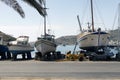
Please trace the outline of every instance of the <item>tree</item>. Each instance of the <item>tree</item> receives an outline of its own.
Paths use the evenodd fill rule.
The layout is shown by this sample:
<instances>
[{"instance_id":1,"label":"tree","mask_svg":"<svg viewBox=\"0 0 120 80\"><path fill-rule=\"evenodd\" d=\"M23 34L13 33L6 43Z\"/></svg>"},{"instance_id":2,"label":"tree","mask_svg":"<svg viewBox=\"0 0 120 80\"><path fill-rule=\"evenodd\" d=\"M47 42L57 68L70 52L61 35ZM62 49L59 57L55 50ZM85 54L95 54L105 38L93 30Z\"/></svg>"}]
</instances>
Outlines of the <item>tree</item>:
<instances>
[{"instance_id":1,"label":"tree","mask_svg":"<svg viewBox=\"0 0 120 80\"><path fill-rule=\"evenodd\" d=\"M25 16L24 12L19 4L16 0L0 0L3 2L14 9L14 10L18 12L21 16L22 17L24 18Z\"/></svg>"},{"instance_id":2,"label":"tree","mask_svg":"<svg viewBox=\"0 0 120 80\"><path fill-rule=\"evenodd\" d=\"M45 8L45 0L22 0L25 2L29 4L39 12L39 14L43 16L43 17L47 14ZM11 7L20 14L23 19L25 16L25 14L22 8L17 1L18 0L0 0L3 2L7 5Z\"/></svg>"},{"instance_id":3,"label":"tree","mask_svg":"<svg viewBox=\"0 0 120 80\"><path fill-rule=\"evenodd\" d=\"M41 15L44 17L46 15L47 15L46 11L45 0L22 0L26 2L36 9L39 13Z\"/></svg>"}]
</instances>

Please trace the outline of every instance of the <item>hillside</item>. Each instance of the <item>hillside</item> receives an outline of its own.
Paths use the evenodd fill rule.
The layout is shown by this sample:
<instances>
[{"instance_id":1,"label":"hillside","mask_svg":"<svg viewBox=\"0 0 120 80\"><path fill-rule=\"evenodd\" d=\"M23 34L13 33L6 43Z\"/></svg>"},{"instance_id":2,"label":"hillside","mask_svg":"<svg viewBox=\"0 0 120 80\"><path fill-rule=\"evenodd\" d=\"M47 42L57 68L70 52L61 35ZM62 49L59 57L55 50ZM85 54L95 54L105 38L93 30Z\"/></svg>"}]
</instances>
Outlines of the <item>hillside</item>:
<instances>
[{"instance_id":1,"label":"hillside","mask_svg":"<svg viewBox=\"0 0 120 80\"><path fill-rule=\"evenodd\" d=\"M77 40L76 35L72 35L70 36L63 36L56 39L57 44L58 44L61 45L59 44L66 45L71 45L76 43L76 38Z\"/></svg>"},{"instance_id":2,"label":"hillside","mask_svg":"<svg viewBox=\"0 0 120 80\"><path fill-rule=\"evenodd\" d=\"M116 30L113 30L109 31L111 36L110 39L114 41L119 40L120 40L120 30L119 32L117 28Z\"/></svg>"}]
</instances>

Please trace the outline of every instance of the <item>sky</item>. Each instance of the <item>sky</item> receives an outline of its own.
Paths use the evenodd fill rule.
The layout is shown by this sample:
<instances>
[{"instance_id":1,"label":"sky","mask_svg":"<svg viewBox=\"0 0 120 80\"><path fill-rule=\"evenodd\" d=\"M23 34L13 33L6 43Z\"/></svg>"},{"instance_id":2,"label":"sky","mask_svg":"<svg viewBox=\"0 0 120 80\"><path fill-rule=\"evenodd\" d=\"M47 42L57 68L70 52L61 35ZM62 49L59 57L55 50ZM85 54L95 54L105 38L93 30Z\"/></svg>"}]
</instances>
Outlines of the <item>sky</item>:
<instances>
[{"instance_id":1,"label":"sky","mask_svg":"<svg viewBox=\"0 0 120 80\"><path fill-rule=\"evenodd\" d=\"M51 34L53 34L57 37L56 38L63 36L72 35L77 35L80 31L79 32L79 27L77 19L77 15L79 15L81 23L82 28L86 28L88 22L91 23L90 6L90 0L46 0L47 10L47 29L51 29ZM38 36L39 38L43 32L43 18L36 10L25 3L21 0L17 0L22 7L25 13L25 18L23 18L15 11L11 8L6 5L2 2L0 2L0 31L13 36L16 37L23 35L29 36L31 42L32 41L36 41ZM117 18L115 18L118 12L118 5L120 2L120 0L93 0L94 12L94 16L95 28L99 28L100 27L104 30L109 30L117 28ZM114 21L115 21L115 25L114 25ZM113 24L114 26L113 28Z\"/></svg>"}]
</instances>

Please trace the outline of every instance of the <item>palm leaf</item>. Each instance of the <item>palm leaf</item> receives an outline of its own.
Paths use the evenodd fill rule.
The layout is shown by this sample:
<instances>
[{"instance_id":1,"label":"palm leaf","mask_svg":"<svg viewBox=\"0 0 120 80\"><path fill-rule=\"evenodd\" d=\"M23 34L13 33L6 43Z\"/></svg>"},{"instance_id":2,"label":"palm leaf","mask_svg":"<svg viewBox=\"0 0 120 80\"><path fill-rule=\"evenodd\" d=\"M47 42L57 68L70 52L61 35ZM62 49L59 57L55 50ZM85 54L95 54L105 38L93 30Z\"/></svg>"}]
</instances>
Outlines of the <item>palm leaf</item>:
<instances>
[{"instance_id":1,"label":"palm leaf","mask_svg":"<svg viewBox=\"0 0 120 80\"><path fill-rule=\"evenodd\" d=\"M39 2L40 3L44 5L45 5L45 0L38 0Z\"/></svg>"},{"instance_id":2,"label":"palm leaf","mask_svg":"<svg viewBox=\"0 0 120 80\"><path fill-rule=\"evenodd\" d=\"M39 14L43 16L43 17L47 14L45 9L42 4L44 0L37 0L39 1L35 0L22 0L26 2L36 9L39 13Z\"/></svg>"},{"instance_id":3,"label":"palm leaf","mask_svg":"<svg viewBox=\"0 0 120 80\"><path fill-rule=\"evenodd\" d=\"M16 0L0 0L3 2L14 9L16 11L20 14L23 19L25 16L24 12L21 7Z\"/></svg>"}]
</instances>

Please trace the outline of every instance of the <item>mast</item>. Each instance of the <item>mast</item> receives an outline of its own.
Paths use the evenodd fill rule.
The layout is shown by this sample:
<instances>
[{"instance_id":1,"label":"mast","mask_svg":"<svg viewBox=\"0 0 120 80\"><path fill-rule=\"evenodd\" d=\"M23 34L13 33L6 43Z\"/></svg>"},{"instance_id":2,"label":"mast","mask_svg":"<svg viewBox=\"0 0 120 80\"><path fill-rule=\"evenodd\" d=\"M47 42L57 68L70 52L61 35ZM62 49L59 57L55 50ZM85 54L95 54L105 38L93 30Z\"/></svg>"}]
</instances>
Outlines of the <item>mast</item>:
<instances>
[{"instance_id":1,"label":"mast","mask_svg":"<svg viewBox=\"0 0 120 80\"><path fill-rule=\"evenodd\" d=\"M44 17L44 38L46 38L46 14ZM44 9L46 13L46 0L44 0Z\"/></svg>"},{"instance_id":2,"label":"mast","mask_svg":"<svg viewBox=\"0 0 120 80\"><path fill-rule=\"evenodd\" d=\"M118 11L118 48L120 45L119 46L120 39L119 35L120 31L120 4L119 2Z\"/></svg>"},{"instance_id":3,"label":"mast","mask_svg":"<svg viewBox=\"0 0 120 80\"><path fill-rule=\"evenodd\" d=\"M91 11L92 23L92 30L94 33L94 22L93 11L93 0L90 0L91 4Z\"/></svg>"},{"instance_id":4,"label":"mast","mask_svg":"<svg viewBox=\"0 0 120 80\"><path fill-rule=\"evenodd\" d=\"M46 16L44 16L44 36L46 39Z\"/></svg>"}]
</instances>

